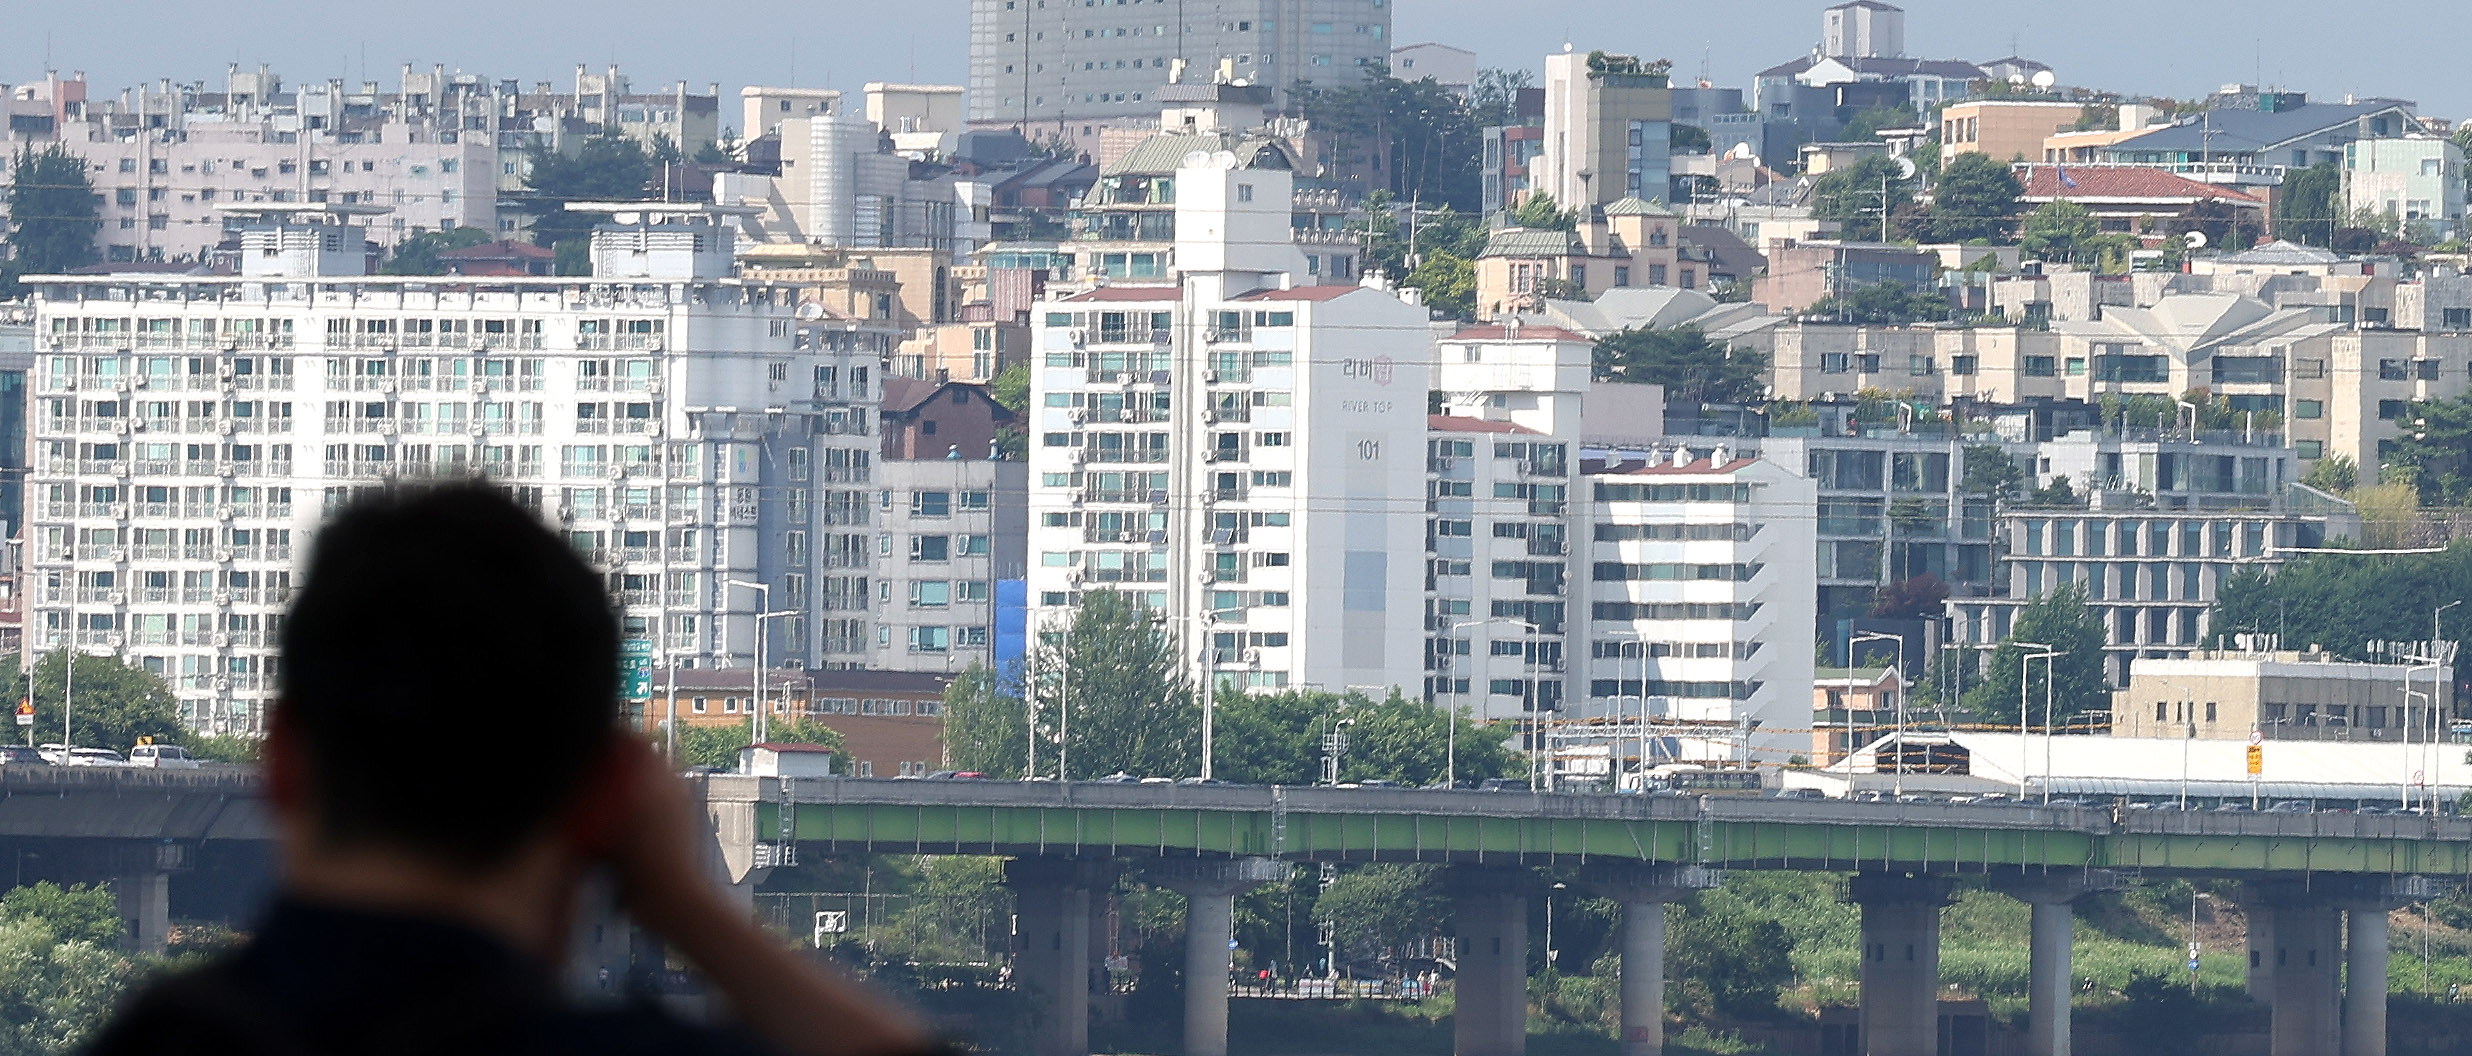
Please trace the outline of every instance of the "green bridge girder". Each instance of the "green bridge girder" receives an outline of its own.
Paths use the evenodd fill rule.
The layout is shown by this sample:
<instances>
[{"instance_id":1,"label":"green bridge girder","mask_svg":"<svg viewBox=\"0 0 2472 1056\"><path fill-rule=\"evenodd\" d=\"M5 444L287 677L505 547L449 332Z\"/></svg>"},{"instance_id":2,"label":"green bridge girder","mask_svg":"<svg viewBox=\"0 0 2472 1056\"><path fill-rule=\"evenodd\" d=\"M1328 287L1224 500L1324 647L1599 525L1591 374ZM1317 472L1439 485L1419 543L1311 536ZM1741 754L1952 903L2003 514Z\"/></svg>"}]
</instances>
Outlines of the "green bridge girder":
<instances>
[{"instance_id":1,"label":"green bridge girder","mask_svg":"<svg viewBox=\"0 0 2472 1056\"><path fill-rule=\"evenodd\" d=\"M1056 795L1053 787L995 785L954 794L915 782L854 797L847 786L875 783L838 782L827 802L799 795L794 836L806 851L1138 858L1258 856L1304 861L1553 865L1605 860L1698 864L1721 868L1844 871L1879 869L1954 873L2101 868L2168 874L2364 874L2472 877L2472 823L2451 819L2247 815L2124 815L2078 808L1792 802L1714 797L1701 801L1601 797L1389 792L1353 807L1332 800L1341 790L1289 790L1266 805L1070 804L1007 802ZM778 795L747 795L756 839L778 838Z\"/></svg>"}]
</instances>

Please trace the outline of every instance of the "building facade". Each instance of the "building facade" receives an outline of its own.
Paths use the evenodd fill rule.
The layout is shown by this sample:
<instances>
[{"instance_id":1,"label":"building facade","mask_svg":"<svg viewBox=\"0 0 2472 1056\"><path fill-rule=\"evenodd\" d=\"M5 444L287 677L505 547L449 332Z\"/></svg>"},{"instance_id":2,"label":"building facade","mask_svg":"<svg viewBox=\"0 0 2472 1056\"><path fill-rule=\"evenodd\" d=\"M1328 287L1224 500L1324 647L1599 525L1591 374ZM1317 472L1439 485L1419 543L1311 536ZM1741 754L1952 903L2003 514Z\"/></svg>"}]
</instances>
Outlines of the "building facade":
<instances>
[{"instance_id":1,"label":"building facade","mask_svg":"<svg viewBox=\"0 0 2472 1056\"><path fill-rule=\"evenodd\" d=\"M1545 107L1540 152L1531 167L1530 187L1550 195L1559 206L1584 210L1630 198L1670 202L1672 93L1667 75L1630 56L1566 51L1545 58Z\"/></svg>"},{"instance_id":2,"label":"building facade","mask_svg":"<svg viewBox=\"0 0 2472 1056\"><path fill-rule=\"evenodd\" d=\"M362 490L396 480L479 474L505 485L608 573L628 637L650 640L660 666L746 666L759 648L774 666L856 665L866 656L874 549L876 357L859 355L798 315L795 290L730 278L728 230L706 206L614 207L593 238L594 277L431 281L365 276L349 211L261 213L244 230L240 276L99 275L35 280L36 342L27 535L31 650L71 648L117 656L166 678L189 724L209 732L259 732L279 674L275 646L295 564L322 516Z\"/></svg>"},{"instance_id":3,"label":"building facade","mask_svg":"<svg viewBox=\"0 0 2472 1056\"><path fill-rule=\"evenodd\" d=\"M2346 662L2324 652L2204 650L2180 659L2139 659L2114 697L2111 733L2116 737L2362 741L2433 743L2453 739L2452 664Z\"/></svg>"}]
</instances>

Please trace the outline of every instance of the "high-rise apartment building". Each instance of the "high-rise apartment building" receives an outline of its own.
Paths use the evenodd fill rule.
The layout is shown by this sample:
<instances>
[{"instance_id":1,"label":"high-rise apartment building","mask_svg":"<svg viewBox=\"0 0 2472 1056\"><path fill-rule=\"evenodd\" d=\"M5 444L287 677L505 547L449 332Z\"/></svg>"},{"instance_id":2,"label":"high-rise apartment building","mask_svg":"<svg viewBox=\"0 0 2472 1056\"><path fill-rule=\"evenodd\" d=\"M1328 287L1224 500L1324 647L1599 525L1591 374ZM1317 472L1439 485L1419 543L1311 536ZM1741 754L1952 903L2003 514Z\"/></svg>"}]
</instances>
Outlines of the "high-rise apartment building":
<instances>
[{"instance_id":1,"label":"high-rise apartment building","mask_svg":"<svg viewBox=\"0 0 2472 1056\"><path fill-rule=\"evenodd\" d=\"M869 667L889 671L961 672L973 664L1012 660L995 650L999 585L1023 578L1026 531L1026 464L1017 458L1003 458L998 423L1011 424L1013 415L992 400L983 384L886 378L880 430L884 436L878 465L882 538L876 566L876 638Z\"/></svg>"},{"instance_id":2,"label":"high-rise apartment building","mask_svg":"<svg viewBox=\"0 0 2472 1056\"><path fill-rule=\"evenodd\" d=\"M854 666L866 656L874 552L876 356L835 337L833 322L803 316L793 288L732 278L730 229L714 206L617 204L592 238L592 277L434 280L364 275L361 221L378 208L336 205L249 210L237 276L122 274L34 277L36 339L26 560L32 649L74 648L118 656L165 677L179 698L184 720L211 732L259 731L278 676L275 646L294 568L321 516L361 490L395 480L479 473L512 489L608 573L629 637L650 640L658 665L747 666Z\"/></svg>"},{"instance_id":3,"label":"high-rise apartment building","mask_svg":"<svg viewBox=\"0 0 2472 1056\"><path fill-rule=\"evenodd\" d=\"M1390 57L1391 0L1237 0L1208 4L1183 0L1135 0L1129 3L1075 3L1070 0L971 0L969 122L978 129L1018 129L1026 134L1093 144L1100 128L1149 126L1157 117L1157 90L1172 81L1239 81L1272 87L1282 104L1298 84L1329 86L1356 82L1365 67Z\"/></svg>"},{"instance_id":4,"label":"high-rise apartment building","mask_svg":"<svg viewBox=\"0 0 2472 1056\"><path fill-rule=\"evenodd\" d=\"M1106 286L1038 304L1033 313L1033 395L1030 432L1030 626L1034 634L1060 623L1088 590L1117 589L1160 612L1183 642L1206 634L1216 679L1252 686L1416 687L1420 664L1421 553L1428 312L1410 296L1374 285L1298 286L1307 264L1290 231L1293 176L1285 167L1249 164L1265 156L1219 152L1190 157L1173 175L1173 282Z\"/></svg>"}]
</instances>

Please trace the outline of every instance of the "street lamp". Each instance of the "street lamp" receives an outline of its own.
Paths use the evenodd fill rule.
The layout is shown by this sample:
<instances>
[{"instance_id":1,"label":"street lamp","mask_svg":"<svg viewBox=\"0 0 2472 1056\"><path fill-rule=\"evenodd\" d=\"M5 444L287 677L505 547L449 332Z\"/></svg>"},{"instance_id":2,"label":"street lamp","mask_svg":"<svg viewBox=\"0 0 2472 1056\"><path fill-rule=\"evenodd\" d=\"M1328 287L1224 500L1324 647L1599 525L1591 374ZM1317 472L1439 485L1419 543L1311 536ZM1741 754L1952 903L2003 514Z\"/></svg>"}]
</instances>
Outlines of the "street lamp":
<instances>
[{"instance_id":1,"label":"street lamp","mask_svg":"<svg viewBox=\"0 0 2472 1056\"><path fill-rule=\"evenodd\" d=\"M1853 646L1865 641L1883 640L1897 642L1896 660L1890 667L1897 699L1895 711L1895 736L1896 766L1892 792L1902 796L1902 775L1906 767L1905 735L1907 694L1902 676L1902 662L1904 654L1905 637L1901 634L1886 632L1864 632L1849 639L1848 661L1850 666L1855 658L1852 653Z\"/></svg>"},{"instance_id":2,"label":"street lamp","mask_svg":"<svg viewBox=\"0 0 2472 1056\"><path fill-rule=\"evenodd\" d=\"M2020 695L2020 766L2018 774L2018 798L2022 801L2028 796L2028 774L2030 770L2030 714L2027 696L2030 665L2036 658L2047 661L2047 715L2049 711L2051 672L2050 659L2062 654L2046 643L2014 641L2006 644L2041 650L2021 656Z\"/></svg>"},{"instance_id":3,"label":"street lamp","mask_svg":"<svg viewBox=\"0 0 2472 1056\"><path fill-rule=\"evenodd\" d=\"M1352 718L1338 718L1324 738L1325 779L1333 786L1338 786L1344 751L1347 745L1345 728L1355 724L1356 720Z\"/></svg>"},{"instance_id":4,"label":"street lamp","mask_svg":"<svg viewBox=\"0 0 2472 1056\"><path fill-rule=\"evenodd\" d=\"M765 725L762 706L763 692L765 630L763 623L771 607L769 602L770 584L738 579L724 579L724 585L744 588L756 591L759 596L759 605L755 623L753 694L758 706L755 724L755 739L760 742L764 739Z\"/></svg>"},{"instance_id":5,"label":"street lamp","mask_svg":"<svg viewBox=\"0 0 2472 1056\"><path fill-rule=\"evenodd\" d=\"M1484 619L1455 622L1450 625L1445 640L1444 663L1443 670L1447 679L1455 654L1446 647L1460 629L1501 623L1525 628L1532 636L1541 632L1533 623L1508 617L1497 616ZM1450 711L1446 725L1446 787L1456 789L1455 770L1455 739L1458 710L1454 707Z\"/></svg>"},{"instance_id":6,"label":"street lamp","mask_svg":"<svg viewBox=\"0 0 2472 1056\"><path fill-rule=\"evenodd\" d=\"M1558 951L1555 947L1553 939L1553 892L1567 889L1567 883L1557 882L1552 884L1545 897L1545 954L1550 972L1555 969L1558 961Z\"/></svg>"},{"instance_id":7,"label":"street lamp","mask_svg":"<svg viewBox=\"0 0 2472 1056\"><path fill-rule=\"evenodd\" d=\"M2194 693L2188 686L2171 679L2159 677L2155 680L2181 690L2183 697L2184 743L2180 804L2182 811L2188 810L2189 786L2191 778L2191 750L2194 738Z\"/></svg>"}]
</instances>

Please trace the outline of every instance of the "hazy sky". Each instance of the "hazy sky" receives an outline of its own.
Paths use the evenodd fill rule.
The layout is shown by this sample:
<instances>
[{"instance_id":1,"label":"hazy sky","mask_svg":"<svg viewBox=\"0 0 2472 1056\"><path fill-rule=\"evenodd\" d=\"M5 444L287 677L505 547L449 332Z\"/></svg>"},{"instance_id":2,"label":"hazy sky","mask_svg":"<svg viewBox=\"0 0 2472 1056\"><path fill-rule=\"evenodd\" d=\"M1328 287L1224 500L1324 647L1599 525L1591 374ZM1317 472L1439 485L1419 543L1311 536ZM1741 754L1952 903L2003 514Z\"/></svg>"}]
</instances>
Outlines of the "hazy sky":
<instances>
[{"instance_id":1,"label":"hazy sky","mask_svg":"<svg viewBox=\"0 0 2472 1056\"><path fill-rule=\"evenodd\" d=\"M228 62L273 64L291 80L371 77L391 87L401 63L439 64L496 77L570 82L574 64L619 62L640 87L684 79L693 85L771 83L852 89L869 80L961 81L966 65L966 0L687 3L622 0L551 4L437 0L339 5L292 0L231 0L205 5L129 0L85 0L79 3L11 4L0 15L0 83L39 79L43 68L82 69L103 89L166 76L179 80L217 79ZM2434 117L2472 114L2472 81L2449 49L2466 28L2463 0L2385 0L2372 16L2323 0L1906 0L1909 52L1922 57L1993 59L2017 51L2055 66L2066 83L2181 97L2203 94L2226 82L2259 80L2332 99L2352 92L2412 98ZM1398 41L1434 40L1477 49L1484 65L1533 66L1563 43L1674 59L1681 77L1706 71L1718 85L1746 86L1752 72L1803 53L1817 40L1821 0L1526 0L1394 0ZM1240 0L1181 0L1196 7Z\"/></svg>"}]
</instances>

